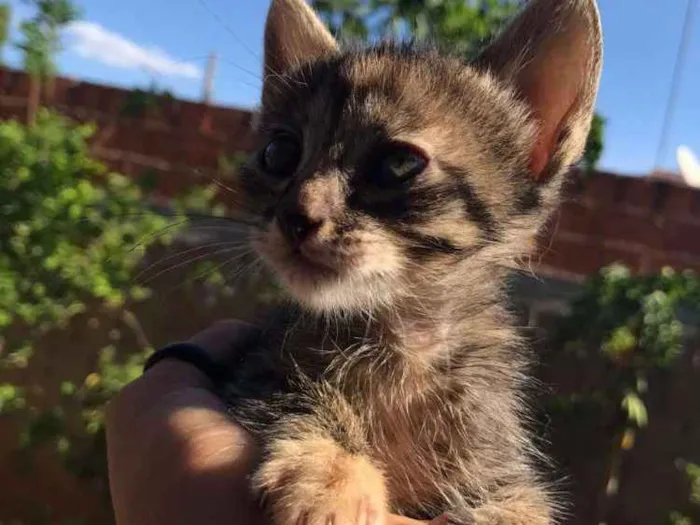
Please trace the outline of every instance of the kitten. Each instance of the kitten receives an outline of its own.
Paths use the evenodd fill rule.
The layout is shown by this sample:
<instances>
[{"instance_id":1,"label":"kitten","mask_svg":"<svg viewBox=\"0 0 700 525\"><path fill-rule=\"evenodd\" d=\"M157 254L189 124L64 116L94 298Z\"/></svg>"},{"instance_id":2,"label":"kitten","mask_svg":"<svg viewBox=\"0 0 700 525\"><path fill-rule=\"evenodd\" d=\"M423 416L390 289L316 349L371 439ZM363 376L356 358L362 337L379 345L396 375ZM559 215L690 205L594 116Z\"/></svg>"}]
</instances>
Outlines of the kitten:
<instances>
[{"instance_id":1,"label":"kitten","mask_svg":"<svg viewBox=\"0 0 700 525\"><path fill-rule=\"evenodd\" d=\"M250 234L255 251L270 267L296 304L267 315L260 339L241 354L224 393L233 415L260 440L262 456L251 483L267 504L275 525L382 525L388 511L426 520L447 512L454 524L552 524L555 504L533 466L537 452L525 427L526 412L522 396L527 360L506 306L504 281L557 204L567 169L580 158L589 129L601 68L601 33L595 0L532 0L504 33L471 64L410 45L382 44L360 50L342 50L304 0L272 0L265 33L265 77L259 121L259 148L242 171L236 186L243 199L238 205L261 224Z\"/></svg>"}]
</instances>

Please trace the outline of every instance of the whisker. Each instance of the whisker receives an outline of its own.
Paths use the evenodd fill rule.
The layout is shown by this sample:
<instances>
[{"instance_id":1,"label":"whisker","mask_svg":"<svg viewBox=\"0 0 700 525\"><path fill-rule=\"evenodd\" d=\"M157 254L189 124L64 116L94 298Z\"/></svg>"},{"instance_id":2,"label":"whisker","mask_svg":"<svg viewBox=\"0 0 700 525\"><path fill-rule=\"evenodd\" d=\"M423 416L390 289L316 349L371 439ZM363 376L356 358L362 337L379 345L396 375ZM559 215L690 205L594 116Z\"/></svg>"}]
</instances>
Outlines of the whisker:
<instances>
[{"instance_id":1,"label":"whisker","mask_svg":"<svg viewBox=\"0 0 700 525\"><path fill-rule=\"evenodd\" d=\"M173 229L183 225L189 221L185 220L163 227L153 234L145 236L147 238L142 239L135 244L129 249L128 248L127 253L131 253L140 247L152 240L159 237L165 235L169 231Z\"/></svg>"},{"instance_id":2,"label":"whisker","mask_svg":"<svg viewBox=\"0 0 700 525\"><path fill-rule=\"evenodd\" d=\"M238 195L239 193L233 188L225 184L217 177L206 173L199 168L194 168L193 171L196 175L204 177L208 179L215 185L225 190L233 195Z\"/></svg>"},{"instance_id":3,"label":"whisker","mask_svg":"<svg viewBox=\"0 0 700 525\"><path fill-rule=\"evenodd\" d=\"M245 256L250 254L250 252L243 252L243 253L235 255L221 263L206 271L197 273L196 275L187 279L169 291L163 299L171 295L185 286L191 284L196 281L207 277L232 262L236 261ZM222 253L221 251L216 253Z\"/></svg>"},{"instance_id":4,"label":"whisker","mask_svg":"<svg viewBox=\"0 0 700 525\"><path fill-rule=\"evenodd\" d=\"M241 275L251 272L252 273L261 263L260 259L258 259L255 253L251 251L246 255L250 255L254 258L250 263L238 269L233 275L229 275L228 278L225 277L226 281L229 277L230 278L238 279Z\"/></svg>"},{"instance_id":5,"label":"whisker","mask_svg":"<svg viewBox=\"0 0 700 525\"><path fill-rule=\"evenodd\" d=\"M146 268L142 270L133 278L136 282L144 275L157 266L165 262L173 259L182 256L204 249L217 247L228 246L235 244L238 244L238 241L224 241L222 242L212 243L198 246L182 251L178 251L178 252L169 256L164 256L157 261L151 264ZM241 241L242 245L245 241Z\"/></svg>"},{"instance_id":6,"label":"whisker","mask_svg":"<svg viewBox=\"0 0 700 525\"><path fill-rule=\"evenodd\" d=\"M111 218L116 218L120 219L141 217L149 215L160 215L165 217L182 218L193 220L202 220L223 221L233 223L239 223L243 225L256 226L261 222L247 217L227 215L223 216L211 215L199 213L181 212L170 210L145 210L113 215ZM92 219L83 217L76 222L86 222Z\"/></svg>"},{"instance_id":7,"label":"whisker","mask_svg":"<svg viewBox=\"0 0 700 525\"><path fill-rule=\"evenodd\" d=\"M207 231L211 231L228 232L234 234L240 234L245 232L235 229L234 225L227 225L210 225L194 226L190 226L182 233L196 232Z\"/></svg>"},{"instance_id":8,"label":"whisker","mask_svg":"<svg viewBox=\"0 0 700 525\"><path fill-rule=\"evenodd\" d=\"M220 250L216 250L213 252L209 252L186 260L182 262L172 266L164 269L158 272L141 283L140 284L142 287L157 278L176 269L187 265L202 259L223 253L229 252L240 248L240 246L224 249Z\"/></svg>"},{"instance_id":9,"label":"whisker","mask_svg":"<svg viewBox=\"0 0 700 525\"><path fill-rule=\"evenodd\" d=\"M230 187L219 180L219 179L215 177L213 178L212 179L213 183L217 185L219 187L227 191L232 194L236 195L237 193L235 190Z\"/></svg>"}]
</instances>

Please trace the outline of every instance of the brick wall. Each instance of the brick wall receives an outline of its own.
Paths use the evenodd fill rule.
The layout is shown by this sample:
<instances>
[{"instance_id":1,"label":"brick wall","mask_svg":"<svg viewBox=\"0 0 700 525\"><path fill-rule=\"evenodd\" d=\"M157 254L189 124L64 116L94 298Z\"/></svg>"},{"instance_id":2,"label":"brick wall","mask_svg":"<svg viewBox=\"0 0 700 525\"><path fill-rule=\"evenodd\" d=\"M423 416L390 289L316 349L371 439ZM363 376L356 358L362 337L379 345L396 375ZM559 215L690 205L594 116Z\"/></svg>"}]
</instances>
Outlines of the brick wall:
<instances>
[{"instance_id":1,"label":"brick wall","mask_svg":"<svg viewBox=\"0 0 700 525\"><path fill-rule=\"evenodd\" d=\"M668 265L678 268L690 268L700 272L700 191L672 181L645 177L631 177L599 172L587 177L577 176L569 189L569 197L553 219L549 235L542 241L542 254L538 261L542 273L568 278L580 278L604 266L620 260L639 272L651 272Z\"/></svg>"},{"instance_id":2,"label":"brick wall","mask_svg":"<svg viewBox=\"0 0 700 525\"><path fill-rule=\"evenodd\" d=\"M124 109L132 92L128 90L64 78L56 78L51 106L78 120L95 122L99 127L93 142L94 153L114 170L137 178L146 174L158 179L157 192L167 197L190 185L210 181L217 171L220 154L248 151L252 147L251 116L249 111L226 107L210 106L205 104L162 97L159 101L157 112L149 112L142 116L128 116ZM0 120L14 118L25 119L30 81L24 72L0 68Z\"/></svg>"},{"instance_id":3,"label":"brick wall","mask_svg":"<svg viewBox=\"0 0 700 525\"><path fill-rule=\"evenodd\" d=\"M567 279L578 280L604 266L620 260L640 272L654 271L665 265L700 270L700 191L675 183L672 178L631 177L599 172L588 177L574 176L569 198L554 219L549 234L543 239L541 253L535 260L535 266L541 273ZM158 177L157 191L166 197L191 184L207 182L216 174L219 156L224 153L245 152L251 148L253 139L250 127L252 115L249 111L177 100L164 100L158 115L150 115L143 118L125 117L122 110L130 92L122 89L62 78L57 78L53 105L63 112L81 120L97 122L100 128L95 143L95 153L117 171L136 177L146 174ZM27 76L22 72L0 68L0 118L24 117L29 84Z\"/></svg>"}]
</instances>

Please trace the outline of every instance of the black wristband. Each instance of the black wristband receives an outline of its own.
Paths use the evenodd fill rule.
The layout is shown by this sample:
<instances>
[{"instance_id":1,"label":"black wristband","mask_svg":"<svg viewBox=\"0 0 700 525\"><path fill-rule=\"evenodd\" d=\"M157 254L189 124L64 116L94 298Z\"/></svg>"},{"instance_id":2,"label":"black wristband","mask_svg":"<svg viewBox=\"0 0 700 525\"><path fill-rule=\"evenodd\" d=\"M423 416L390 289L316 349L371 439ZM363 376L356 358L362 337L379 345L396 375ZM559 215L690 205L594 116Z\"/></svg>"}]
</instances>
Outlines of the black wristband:
<instances>
[{"instance_id":1,"label":"black wristband","mask_svg":"<svg viewBox=\"0 0 700 525\"><path fill-rule=\"evenodd\" d=\"M193 343L186 342L182 343L176 343L168 345L158 350L148 358L144 366L144 373L162 360L171 358L185 362L195 367L212 381L215 385L219 385L226 380L228 373L227 368L221 364L214 361L207 353L204 349Z\"/></svg>"}]
</instances>

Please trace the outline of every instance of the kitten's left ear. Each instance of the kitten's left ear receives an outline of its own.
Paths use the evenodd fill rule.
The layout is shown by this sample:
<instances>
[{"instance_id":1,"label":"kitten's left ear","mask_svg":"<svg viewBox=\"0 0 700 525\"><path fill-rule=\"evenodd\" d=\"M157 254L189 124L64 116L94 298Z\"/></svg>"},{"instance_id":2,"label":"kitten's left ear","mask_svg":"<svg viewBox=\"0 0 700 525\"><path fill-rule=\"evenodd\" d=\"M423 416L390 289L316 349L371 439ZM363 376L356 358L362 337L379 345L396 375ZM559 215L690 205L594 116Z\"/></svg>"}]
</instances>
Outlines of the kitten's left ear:
<instances>
[{"instance_id":1,"label":"kitten's left ear","mask_svg":"<svg viewBox=\"0 0 700 525\"><path fill-rule=\"evenodd\" d=\"M264 37L265 51L265 78L269 75L281 75L298 66L318 59L337 50L338 44L319 18L305 0L272 0L268 13Z\"/></svg>"},{"instance_id":2,"label":"kitten's left ear","mask_svg":"<svg viewBox=\"0 0 700 525\"><path fill-rule=\"evenodd\" d=\"M531 0L520 15L483 53L474 66L491 70L495 75L514 86L527 103L538 122L537 137L531 153L530 162L532 177L537 180L547 179L562 167L567 167L580 159L584 149L595 105L602 65L602 34L596 0Z\"/></svg>"}]
</instances>

